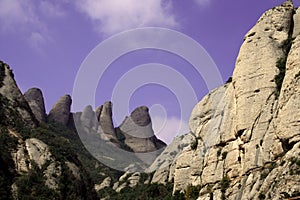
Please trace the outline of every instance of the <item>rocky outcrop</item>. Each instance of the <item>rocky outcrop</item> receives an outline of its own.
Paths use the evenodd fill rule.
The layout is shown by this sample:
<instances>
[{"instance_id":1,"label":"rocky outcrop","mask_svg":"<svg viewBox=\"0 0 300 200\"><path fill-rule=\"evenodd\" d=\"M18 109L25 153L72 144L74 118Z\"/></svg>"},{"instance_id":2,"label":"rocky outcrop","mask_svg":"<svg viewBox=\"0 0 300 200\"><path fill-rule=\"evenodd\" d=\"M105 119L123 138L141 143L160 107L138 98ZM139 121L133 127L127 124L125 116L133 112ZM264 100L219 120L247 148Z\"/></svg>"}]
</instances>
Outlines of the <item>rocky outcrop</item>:
<instances>
[{"instance_id":1,"label":"rocky outcrop","mask_svg":"<svg viewBox=\"0 0 300 200\"><path fill-rule=\"evenodd\" d=\"M105 102L104 105L100 106L96 111L96 115L99 121L100 127L100 134L101 134L105 137L112 140L117 140L116 133L113 122L112 117L112 103L110 102Z\"/></svg>"},{"instance_id":2,"label":"rocky outcrop","mask_svg":"<svg viewBox=\"0 0 300 200\"><path fill-rule=\"evenodd\" d=\"M16 108L18 113L20 118L30 127L35 127L36 125L36 121L30 109L28 104L25 99L17 85L14 79L14 75L12 71L9 66L1 61L0 62L0 95L4 96L10 102L10 106Z\"/></svg>"},{"instance_id":3,"label":"rocky outcrop","mask_svg":"<svg viewBox=\"0 0 300 200\"><path fill-rule=\"evenodd\" d=\"M275 132L277 136L280 140L289 144L294 143L300 141L300 134L299 136L300 128L300 89L299 91L300 85L300 62L299 58L300 52L300 33L298 33L293 41L293 44L287 59L285 76L282 85L281 93L279 98L276 119L274 124L275 128ZM300 18L298 18L299 22L300 24Z\"/></svg>"},{"instance_id":4,"label":"rocky outcrop","mask_svg":"<svg viewBox=\"0 0 300 200\"><path fill-rule=\"evenodd\" d=\"M131 114L130 116L132 120L136 125L144 127L145 126L149 125L151 123L151 119L149 114L149 110L146 106L143 106L136 108Z\"/></svg>"},{"instance_id":5,"label":"rocky outcrop","mask_svg":"<svg viewBox=\"0 0 300 200\"><path fill-rule=\"evenodd\" d=\"M103 189L111 186L111 181L112 181L110 177L106 177L102 182L101 184L95 184L95 189L97 192Z\"/></svg>"},{"instance_id":6,"label":"rocky outcrop","mask_svg":"<svg viewBox=\"0 0 300 200\"><path fill-rule=\"evenodd\" d=\"M8 65L2 62L0 62L1 72L1 81L0 94L1 94L10 100L16 102L24 102L24 98L16 83L14 79L14 76L12 71Z\"/></svg>"},{"instance_id":7,"label":"rocky outcrop","mask_svg":"<svg viewBox=\"0 0 300 200\"><path fill-rule=\"evenodd\" d=\"M48 117L48 121L55 121L60 123L64 125L67 125L69 121L70 117L70 111L72 100L70 96L69 95L65 95L61 97L60 98L52 108L49 113Z\"/></svg>"},{"instance_id":8,"label":"rocky outcrop","mask_svg":"<svg viewBox=\"0 0 300 200\"><path fill-rule=\"evenodd\" d=\"M30 107L36 119L40 122L46 122L46 114L44 100L43 95L41 90L37 88L32 88L25 92L24 96Z\"/></svg>"},{"instance_id":9,"label":"rocky outcrop","mask_svg":"<svg viewBox=\"0 0 300 200\"><path fill-rule=\"evenodd\" d=\"M141 178L141 174L138 172L136 172L132 174L128 173L130 172L125 172L119 179L115 184L114 182L113 188L116 192L120 192L123 188L127 187L127 186L132 188L136 186L140 183Z\"/></svg>"},{"instance_id":10,"label":"rocky outcrop","mask_svg":"<svg viewBox=\"0 0 300 200\"><path fill-rule=\"evenodd\" d=\"M300 68L299 55L300 43L298 13L294 14L294 9L291 1L287 1L282 5L274 8L264 13L257 23L247 34L239 53L231 82L212 91L197 104L192 112L189 123L191 132L195 137L194 141L180 153L176 156L173 166L158 169L155 176L158 182L166 181L165 177L174 177L174 190L184 190L191 184L200 186L199 199L282 199L299 195L299 176L294 174L299 173L300 153L299 145L300 139L300 95L298 90L300 85Z\"/></svg>"},{"instance_id":11,"label":"rocky outcrop","mask_svg":"<svg viewBox=\"0 0 300 200\"><path fill-rule=\"evenodd\" d=\"M148 108L144 106L136 108L133 112L132 112L130 116L125 118L124 122L121 124L119 128L121 132L124 136L124 143L130 147L133 151L137 153L152 152L164 147L165 145L163 142L156 138L153 131L150 116L148 112Z\"/></svg>"},{"instance_id":12,"label":"rocky outcrop","mask_svg":"<svg viewBox=\"0 0 300 200\"><path fill-rule=\"evenodd\" d=\"M98 121L96 117L95 113L90 105L88 106L86 106L80 117L81 125L87 128L88 129L92 129L97 130L98 125Z\"/></svg>"},{"instance_id":13,"label":"rocky outcrop","mask_svg":"<svg viewBox=\"0 0 300 200\"><path fill-rule=\"evenodd\" d=\"M103 108L103 105L102 105L98 107L97 107L95 111L95 115L96 115L98 122L100 119L100 115Z\"/></svg>"},{"instance_id":14,"label":"rocky outcrop","mask_svg":"<svg viewBox=\"0 0 300 200\"><path fill-rule=\"evenodd\" d=\"M189 148L190 144L195 140L195 136L193 134L189 133L184 135L175 137L173 140L165 149L155 160L151 165L150 167L146 169L146 173L154 172L152 180L152 183L162 183L171 182L174 178L174 168L175 162L177 158L185 148Z\"/></svg>"},{"instance_id":15,"label":"rocky outcrop","mask_svg":"<svg viewBox=\"0 0 300 200\"><path fill-rule=\"evenodd\" d=\"M30 138L25 141L26 150L27 150L30 160L34 161L38 166L39 168L43 168L42 167L46 162L51 160L51 155L52 155L49 150L49 147L43 142L35 138Z\"/></svg>"},{"instance_id":16,"label":"rocky outcrop","mask_svg":"<svg viewBox=\"0 0 300 200\"><path fill-rule=\"evenodd\" d=\"M47 167L45 171L44 172L44 176L46 180L45 181L45 185L49 188L53 190L58 190L59 188L60 180L59 176L60 178L62 174L62 171L61 166L59 162L51 162Z\"/></svg>"}]
</instances>

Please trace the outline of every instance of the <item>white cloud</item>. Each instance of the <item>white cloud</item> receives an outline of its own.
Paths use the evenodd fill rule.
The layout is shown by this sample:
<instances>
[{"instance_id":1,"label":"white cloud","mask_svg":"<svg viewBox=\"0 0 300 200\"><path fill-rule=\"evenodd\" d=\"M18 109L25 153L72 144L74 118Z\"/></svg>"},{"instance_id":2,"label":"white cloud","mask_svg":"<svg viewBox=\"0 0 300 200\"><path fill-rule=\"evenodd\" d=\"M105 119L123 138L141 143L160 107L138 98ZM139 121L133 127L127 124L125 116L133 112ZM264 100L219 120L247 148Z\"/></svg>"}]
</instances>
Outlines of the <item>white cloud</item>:
<instances>
[{"instance_id":1,"label":"white cloud","mask_svg":"<svg viewBox=\"0 0 300 200\"><path fill-rule=\"evenodd\" d=\"M156 136L165 142L169 144L173 139L176 136L188 133L189 131L189 126L187 122L183 120L179 119L175 117L167 118L167 119L163 117L159 116L153 116L152 119L153 130L154 130Z\"/></svg>"},{"instance_id":2,"label":"white cloud","mask_svg":"<svg viewBox=\"0 0 300 200\"><path fill-rule=\"evenodd\" d=\"M42 51L42 45L46 45L49 41L53 40L51 38L49 29L47 27L47 23L43 17L43 16L50 17L63 17L65 14L62 8L61 9L62 2L58 1L43 1L21 0L0 0L0 6L1 10L0 15L0 21L1 25L0 30L3 33L9 33L18 34L26 40L32 48L33 48L37 51Z\"/></svg>"},{"instance_id":3,"label":"white cloud","mask_svg":"<svg viewBox=\"0 0 300 200\"><path fill-rule=\"evenodd\" d=\"M200 6L205 6L209 4L211 0L195 0L196 3Z\"/></svg>"},{"instance_id":4,"label":"white cloud","mask_svg":"<svg viewBox=\"0 0 300 200\"><path fill-rule=\"evenodd\" d=\"M9 31L19 27L18 26L31 23L35 23L37 20L34 14L33 9L33 5L30 1L24 0L0 0L0 6L1 10L0 15L1 27L2 31Z\"/></svg>"},{"instance_id":5,"label":"white cloud","mask_svg":"<svg viewBox=\"0 0 300 200\"><path fill-rule=\"evenodd\" d=\"M32 32L29 38L28 37L28 42L31 47L35 50L40 53L44 52L43 51L42 47L47 44L48 41L45 36L38 32Z\"/></svg>"},{"instance_id":6,"label":"white cloud","mask_svg":"<svg viewBox=\"0 0 300 200\"><path fill-rule=\"evenodd\" d=\"M85 13L96 25L96 30L107 35L133 28L149 26L175 27L177 24L175 20L174 16L171 12L172 5L170 0L77 0L77 6L81 12Z\"/></svg>"},{"instance_id":7,"label":"white cloud","mask_svg":"<svg viewBox=\"0 0 300 200\"><path fill-rule=\"evenodd\" d=\"M64 17L66 14L64 10L62 8L60 3L55 3L48 1L41 1L39 6L41 13L49 17Z\"/></svg>"}]
</instances>

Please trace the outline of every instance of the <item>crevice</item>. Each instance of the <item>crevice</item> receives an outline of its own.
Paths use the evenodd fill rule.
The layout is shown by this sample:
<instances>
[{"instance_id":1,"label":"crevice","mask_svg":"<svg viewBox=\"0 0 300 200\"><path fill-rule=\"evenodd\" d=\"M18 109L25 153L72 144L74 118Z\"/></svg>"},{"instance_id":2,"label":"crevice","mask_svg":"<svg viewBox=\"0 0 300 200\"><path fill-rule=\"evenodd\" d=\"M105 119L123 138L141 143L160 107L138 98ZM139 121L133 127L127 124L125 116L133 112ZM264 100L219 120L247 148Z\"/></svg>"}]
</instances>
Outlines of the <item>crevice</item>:
<instances>
[{"instance_id":1,"label":"crevice","mask_svg":"<svg viewBox=\"0 0 300 200\"><path fill-rule=\"evenodd\" d=\"M237 137L241 137L244 133L246 130L247 129L242 129L238 131L237 132Z\"/></svg>"},{"instance_id":2,"label":"crevice","mask_svg":"<svg viewBox=\"0 0 300 200\"><path fill-rule=\"evenodd\" d=\"M282 149L283 149L285 153L289 151L293 148L296 143L297 142L291 142L290 144L289 139L280 139L281 145L282 145Z\"/></svg>"},{"instance_id":3,"label":"crevice","mask_svg":"<svg viewBox=\"0 0 300 200\"><path fill-rule=\"evenodd\" d=\"M277 90L275 94L275 98L278 99L279 96L281 91L282 85L286 72L286 67L288 55L291 49L293 40L295 39L291 36L293 36L294 24L293 16L295 13L293 12L291 16L291 21L288 34L288 38L285 40L283 42L281 46L284 55L282 56L284 57L279 58L276 63L276 66L279 70L279 72L276 76L275 74L274 80L276 84L276 88Z\"/></svg>"},{"instance_id":4,"label":"crevice","mask_svg":"<svg viewBox=\"0 0 300 200\"><path fill-rule=\"evenodd\" d=\"M260 118L262 114L262 111L260 111L258 115L255 119L253 124L251 128L250 136L249 137L249 141L251 141L254 129L258 123ZM261 108L260 110L262 110Z\"/></svg>"}]
</instances>

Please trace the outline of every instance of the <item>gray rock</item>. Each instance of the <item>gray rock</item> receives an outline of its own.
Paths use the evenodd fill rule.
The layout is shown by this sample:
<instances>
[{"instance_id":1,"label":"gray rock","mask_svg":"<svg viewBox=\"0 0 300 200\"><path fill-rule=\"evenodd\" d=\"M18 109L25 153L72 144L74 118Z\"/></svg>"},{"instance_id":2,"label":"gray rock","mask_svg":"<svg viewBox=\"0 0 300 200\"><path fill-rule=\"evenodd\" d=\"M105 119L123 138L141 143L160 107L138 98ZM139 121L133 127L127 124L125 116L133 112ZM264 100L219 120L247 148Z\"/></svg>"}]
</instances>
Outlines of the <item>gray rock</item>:
<instances>
[{"instance_id":1,"label":"gray rock","mask_svg":"<svg viewBox=\"0 0 300 200\"><path fill-rule=\"evenodd\" d=\"M150 152L158 150L160 148L165 146L163 142L157 139L152 128L152 125L149 113L148 112L148 108L144 106L137 108L131 113L130 117L126 117L122 124L121 124L119 128L124 135L125 138L124 143L130 147L134 152L139 153Z\"/></svg>"},{"instance_id":2,"label":"gray rock","mask_svg":"<svg viewBox=\"0 0 300 200\"><path fill-rule=\"evenodd\" d=\"M34 138L30 138L25 141L26 150L27 150L30 160L34 161L38 166L40 169L47 161L51 161L52 159L51 157L52 155L49 149L48 145L45 144L45 143L38 139Z\"/></svg>"},{"instance_id":3,"label":"gray rock","mask_svg":"<svg viewBox=\"0 0 300 200\"><path fill-rule=\"evenodd\" d=\"M98 114L99 118L100 127L101 127L104 134L110 135L114 137L115 139L115 130L112 119L112 103L110 102L105 102L103 106L102 106L98 109L97 113L99 113L101 114Z\"/></svg>"},{"instance_id":4,"label":"gray rock","mask_svg":"<svg viewBox=\"0 0 300 200\"><path fill-rule=\"evenodd\" d=\"M116 131L114 127L112 116L112 104L109 100L109 102L105 102L104 105L99 106L96 110L95 113L95 117L99 122L99 124L98 131L102 139L107 140L114 141L116 142L117 140Z\"/></svg>"},{"instance_id":5,"label":"gray rock","mask_svg":"<svg viewBox=\"0 0 300 200\"><path fill-rule=\"evenodd\" d=\"M48 117L48 121L55 121L60 123L64 125L67 125L69 121L70 115L70 109L72 101L70 95L65 95L61 97L60 98L52 108L49 113Z\"/></svg>"},{"instance_id":6,"label":"gray rock","mask_svg":"<svg viewBox=\"0 0 300 200\"><path fill-rule=\"evenodd\" d=\"M97 107L95 111L96 116L98 121L100 120L100 115L102 111L103 107L103 105L102 105L98 107Z\"/></svg>"},{"instance_id":7,"label":"gray rock","mask_svg":"<svg viewBox=\"0 0 300 200\"><path fill-rule=\"evenodd\" d=\"M156 182L165 184L167 181L171 181L174 177L174 170L172 169L172 165L175 165L175 160L176 162L177 158L185 148L189 148L191 143L195 140L195 136L193 134L189 133L184 135L175 137L173 140L165 149L155 160L151 165L150 167L145 170L146 173L155 172L152 179L153 184L154 183Z\"/></svg>"},{"instance_id":8,"label":"gray rock","mask_svg":"<svg viewBox=\"0 0 300 200\"><path fill-rule=\"evenodd\" d=\"M32 88L25 92L24 96L30 107L36 119L40 122L45 122L46 120L46 114L44 100L43 95L41 90L37 88Z\"/></svg>"},{"instance_id":9,"label":"gray rock","mask_svg":"<svg viewBox=\"0 0 300 200\"><path fill-rule=\"evenodd\" d=\"M80 117L81 122L81 126L82 124L83 126L88 128L89 129L93 128L94 129L96 130L98 126L98 121L94 112L91 106L89 105L90 106L86 106Z\"/></svg>"},{"instance_id":10,"label":"gray rock","mask_svg":"<svg viewBox=\"0 0 300 200\"><path fill-rule=\"evenodd\" d=\"M151 123L151 119L149 114L149 110L146 106L142 106L137 108L131 113L131 115L130 116L134 123L139 126L146 126L150 124Z\"/></svg>"},{"instance_id":11,"label":"gray rock","mask_svg":"<svg viewBox=\"0 0 300 200\"><path fill-rule=\"evenodd\" d=\"M112 179L110 177L106 177L102 182L101 184L95 184L95 189L97 192L107 187L110 187L111 185Z\"/></svg>"},{"instance_id":12,"label":"gray rock","mask_svg":"<svg viewBox=\"0 0 300 200\"><path fill-rule=\"evenodd\" d=\"M36 121L32 113L28 104L17 85L16 81L14 80L14 76L12 71L8 65L3 63L4 62L0 62L0 90L0 94L7 98L10 102L11 104L15 106L17 111L19 112L20 116L26 124L27 125L31 127L35 127L36 125Z\"/></svg>"}]
</instances>

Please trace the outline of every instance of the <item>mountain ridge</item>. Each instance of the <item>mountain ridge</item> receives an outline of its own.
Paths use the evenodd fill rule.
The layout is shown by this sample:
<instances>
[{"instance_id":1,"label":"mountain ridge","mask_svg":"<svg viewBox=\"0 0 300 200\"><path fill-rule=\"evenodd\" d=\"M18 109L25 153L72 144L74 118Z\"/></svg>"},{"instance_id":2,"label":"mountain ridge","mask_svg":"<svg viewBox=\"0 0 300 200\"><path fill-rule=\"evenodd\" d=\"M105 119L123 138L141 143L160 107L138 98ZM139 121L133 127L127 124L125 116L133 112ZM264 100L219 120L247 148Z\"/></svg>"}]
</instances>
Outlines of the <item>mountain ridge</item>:
<instances>
[{"instance_id":1,"label":"mountain ridge","mask_svg":"<svg viewBox=\"0 0 300 200\"><path fill-rule=\"evenodd\" d=\"M119 127L114 127L112 117L112 102L107 102L95 109L88 105L82 112L70 113L71 97L67 95L62 96L47 115L45 111L42 93L39 89L30 89L23 95L17 86L13 74L8 65L0 62L0 186L0 199L100 199L202 199L206 200L217 199L300 199L300 35L300 9L294 7L292 1L288 1L265 12L259 19L255 26L249 30L245 37L236 61L235 69L231 80L210 92L193 109L189 122L190 132L173 140L164 150L165 144L156 138L152 129L151 118L146 107L136 108L123 122ZM122 166L123 172L109 168L94 158L84 147L76 131L77 125L86 136L94 134L100 137L104 144L108 144L131 153L140 153L151 152L161 149L162 152L149 157L136 156L134 162L142 161L142 165ZM140 167L148 173L136 171ZM123 155L115 155L122 160Z\"/></svg>"}]
</instances>

